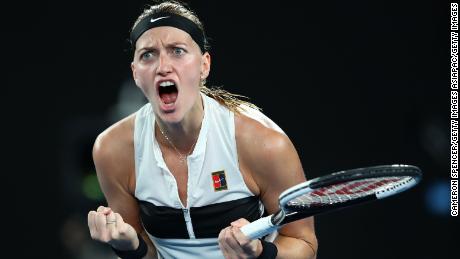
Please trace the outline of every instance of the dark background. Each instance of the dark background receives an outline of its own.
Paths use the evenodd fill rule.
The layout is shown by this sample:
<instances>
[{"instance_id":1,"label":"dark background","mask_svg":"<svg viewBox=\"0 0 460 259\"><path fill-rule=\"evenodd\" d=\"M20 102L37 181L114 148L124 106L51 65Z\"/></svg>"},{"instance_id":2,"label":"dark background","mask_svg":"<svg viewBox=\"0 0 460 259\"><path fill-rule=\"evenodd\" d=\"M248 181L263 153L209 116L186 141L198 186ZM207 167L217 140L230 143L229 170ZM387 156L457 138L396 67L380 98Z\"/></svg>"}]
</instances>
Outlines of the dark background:
<instances>
[{"instance_id":1,"label":"dark background","mask_svg":"<svg viewBox=\"0 0 460 259\"><path fill-rule=\"evenodd\" d=\"M226 90L246 95L286 131L297 148L308 179L344 169L383 164L403 163L417 165L424 171L424 181L411 191L386 200L316 217L316 229L319 242L319 259L348 258L447 258L454 254L454 245L458 245L457 218L449 217L449 127L450 5L441 1L310 1L204 1L188 1L203 22L212 45L212 68L209 85L223 85ZM90 149L97 134L118 119L136 110L145 102L130 78L130 54L125 51L129 29L148 1L102 1L39 1L8 4L2 17L5 84L2 93L4 168L4 225L7 242L6 249L14 252L18 258L110 258L108 247L89 240L86 219L87 212L105 202L97 192Z\"/></svg>"}]
</instances>

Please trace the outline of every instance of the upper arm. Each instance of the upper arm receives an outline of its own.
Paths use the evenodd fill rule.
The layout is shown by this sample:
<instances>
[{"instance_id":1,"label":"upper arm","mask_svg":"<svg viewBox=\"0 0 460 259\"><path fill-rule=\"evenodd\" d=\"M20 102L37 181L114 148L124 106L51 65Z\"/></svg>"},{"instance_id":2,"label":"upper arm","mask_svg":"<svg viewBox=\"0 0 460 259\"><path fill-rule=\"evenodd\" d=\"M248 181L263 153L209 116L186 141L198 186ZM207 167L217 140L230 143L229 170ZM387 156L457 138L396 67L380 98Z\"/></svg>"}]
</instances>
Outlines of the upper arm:
<instances>
[{"instance_id":1,"label":"upper arm","mask_svg":"<svg viewBox=\"0 0 460 259\"><path fill-rule=\"evenodd\" d=\"M287 135L268 128L251 119L240 116L236 121L237 133L238 154L245 171L249 174L256 184L259 192L260 197L269 214L275 213L279 208L278 199L280 194L285 190L299 183L306 181L306 178L297 151ZM316 244L316 238L314 232L313 216L309 218L297 221L287 224L278 231L282 235L297 238Z\"/></svg>"},{"instance_id":2,"label":"upper arm","mask_svg":"<svg viewBox=\"0 0 460 259\"><path fill-rule=\"evenodd\" d=\"M137 232L141 232L142 228L139 218L139 209L137 201L134 196L135 181L134 162L134 150L129 128L125 125L116 124L99 135L96 140L93 147L93 159L96 169L98 180L102 191L110 208L122 216L124 221L134 227Z\"/></svg>"}]
</instances>

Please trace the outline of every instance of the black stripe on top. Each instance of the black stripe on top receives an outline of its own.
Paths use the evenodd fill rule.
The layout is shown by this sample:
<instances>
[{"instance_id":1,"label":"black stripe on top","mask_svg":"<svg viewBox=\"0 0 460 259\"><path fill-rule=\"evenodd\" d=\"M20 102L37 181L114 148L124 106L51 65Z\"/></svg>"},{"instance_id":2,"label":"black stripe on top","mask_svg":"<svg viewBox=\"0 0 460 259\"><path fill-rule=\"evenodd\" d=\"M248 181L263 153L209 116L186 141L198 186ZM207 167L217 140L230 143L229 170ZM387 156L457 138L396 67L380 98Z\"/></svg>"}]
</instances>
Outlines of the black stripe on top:
<instances>
[{"instance_id":1,"label":"black stripe on top","mask_svg":"<svg viewBox=\"0 0 460 259\"><path fill-rule=\"evenodd\" d=\"M221 230L230 225L230 223L240 218L244 218L249 221L253 221L260 218L259 196L251 196L241 199L208 205L201 207L190 207L190 214L194 232L196 238L217 238ZM182 209L177 209L164 206L156 206L149 202L143 201L139 201L140 209L140 214L143 225L148 233L158 238L165 238L188 239L189 237L186 226Z\"/></svg>"}]
</instances>

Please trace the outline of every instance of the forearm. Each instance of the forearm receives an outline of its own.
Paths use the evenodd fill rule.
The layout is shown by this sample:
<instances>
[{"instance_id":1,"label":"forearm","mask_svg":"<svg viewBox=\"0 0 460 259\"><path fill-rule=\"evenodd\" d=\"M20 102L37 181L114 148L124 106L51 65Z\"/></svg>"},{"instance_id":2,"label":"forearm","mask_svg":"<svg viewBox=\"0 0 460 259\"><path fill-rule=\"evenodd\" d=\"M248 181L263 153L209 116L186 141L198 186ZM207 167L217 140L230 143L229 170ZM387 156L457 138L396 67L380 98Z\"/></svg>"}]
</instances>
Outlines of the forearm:
<instances>
[{"instance_id":1,"label":"forearm","mask_svg":"<svg viewBox=\"0 0 460 259\"><path fill-rule=\"evenodd\" d=\"M316 255L318 246L317 243L316 238L312 238L312 240L305 239L301 239L290 237L284 236L280 234L274 241L278 249L278 254L276 258L281 259L287 258L292 259L298 258L307 259L316 259Z\"/></svg>"}]
</instances>

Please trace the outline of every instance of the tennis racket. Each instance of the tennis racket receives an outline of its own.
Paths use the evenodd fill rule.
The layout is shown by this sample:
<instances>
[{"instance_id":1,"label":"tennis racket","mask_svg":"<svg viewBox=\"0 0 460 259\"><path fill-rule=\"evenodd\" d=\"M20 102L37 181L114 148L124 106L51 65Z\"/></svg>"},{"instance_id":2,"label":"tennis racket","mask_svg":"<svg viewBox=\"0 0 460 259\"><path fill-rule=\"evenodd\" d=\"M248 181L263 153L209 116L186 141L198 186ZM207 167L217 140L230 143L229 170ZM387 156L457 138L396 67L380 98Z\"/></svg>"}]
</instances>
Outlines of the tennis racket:
<instances>
[{"instance_id":1,"label":"tennis racket","mask_svg":"<svg viewBox=\"0 0 460 259\"><path fill-rule=\"evenodd\" d=\"M346 170L319 177L294 186L281 193L279 197L279 204L280 210L276 213L259 219L242 227L241 230L245 235L251 239L257 239L273 232L285 224L314 215L352 206L371 201L381 199L398 194L409 189L418 184L422 177L422 172L418 167L410 165L401 165L384 165Z\"/></svg>"}]
</instances>

